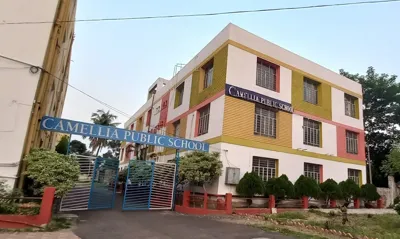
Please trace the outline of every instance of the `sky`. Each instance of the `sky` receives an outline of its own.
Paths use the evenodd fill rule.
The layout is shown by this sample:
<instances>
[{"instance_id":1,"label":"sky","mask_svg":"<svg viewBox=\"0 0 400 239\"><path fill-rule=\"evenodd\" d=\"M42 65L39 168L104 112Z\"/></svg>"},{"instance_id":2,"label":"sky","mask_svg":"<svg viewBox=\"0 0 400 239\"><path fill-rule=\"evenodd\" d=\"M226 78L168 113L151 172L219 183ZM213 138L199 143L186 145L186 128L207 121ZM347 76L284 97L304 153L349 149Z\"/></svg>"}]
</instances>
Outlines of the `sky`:
<instances>
[{"instance_id":1,"label":"sky","mask_svg":"<svg viewBox=\"0 0 400 239\"><path fill-rule=\"evenodd\" d=\"M149 86L159 77L170 79L176 63L187 63L216 35L230 22L248 31L336 72L341 69L354 73L364 74L369 66L374 66L377 72L400 75L400 13L400 2L390 3L341 7L217 16L209 17L143 20L110 22L78 22L75 26L75 41L73 47L69 83L83 91L131 115L145 103ZM113 1L105 0L78 0L76 19L127 17L199 13L284 7L350 2L341 0L311 0L295 1L281 0L245 1L205 0L193 2L177 0L163 1L148 1L126 0ZM69 87L62 117L73 120L90 122L91 113L99 109L108 110L106 107ZM114 112L122 126L128 118Z\"/></svg>"}]
</instances>

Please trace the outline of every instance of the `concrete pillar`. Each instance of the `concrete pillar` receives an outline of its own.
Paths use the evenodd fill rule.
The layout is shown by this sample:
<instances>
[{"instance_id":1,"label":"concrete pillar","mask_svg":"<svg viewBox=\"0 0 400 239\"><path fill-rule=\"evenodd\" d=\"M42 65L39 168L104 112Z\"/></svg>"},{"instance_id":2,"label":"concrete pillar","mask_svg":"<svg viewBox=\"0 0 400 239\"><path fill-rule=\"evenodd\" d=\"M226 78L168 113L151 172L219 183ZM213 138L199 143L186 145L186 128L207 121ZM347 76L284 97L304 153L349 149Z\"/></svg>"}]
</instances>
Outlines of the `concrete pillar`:
<instances>
[{"instance_id":1,"label":"concrete pillar","mask_svg":"<svg viewBox=\"0 0 400 239\"><path fill-rule=\"evenodd\" d=\"M42 224L47 224L51 221L52 215L52 210L54 199L56 188L52 187L46 187L43 194L42 201L40 209L40 212L38 216L38 221Z\"/></svg>"},{"instance_id":2,"label":"concrete pillar","mask_svg":"<svg viewBox=\"0 0 400 239\"><path fill-rule=\"evenodd\" d=\"M225 197L225 209L227 214L232 214L232 195L231 193L227 193Z\"/></svg>"},{"instance_id":3,"label":"concrete pillar","mask_svg":"<svg viewBox=\"0 0 400 239\"><path fill-rule=\"evenodd\" d=\"M309 205L309 199L308 201L309 197L308 196L304 196L302 197L303 209L308 209Z\"/></svg>"},{"instance_id":4,"label":"concrete pillar","mask_svg":"<svg viewBox=\"0 0 400 239\"><path fill-rule=\"evenodd\" d=\"M207 192L204 192L203 197L204 197L203 200L203 208L206 209L207 209L208 205L207 207L208 201L208 196Z\"/></svg>"},{"instance_id":5,"label":"concrete pillar","mask_svg":"<svg viewBox=\"0 0 400 239\"><path fill-rule=\"evenodd\" d=\"M330 200L330 208L336 208L337 206L337 201L335 200Z\"/></svg>"},{"instance_id":6,"label":"concrete pillar","mask_svg":"<svg viewBox=\"0 0 400 239\"><path fill-rule=\"evenodd\" d=\"M188 190L185 190L183 194L183 201L182 206L185 207L189 207L190 199L190 193L192 193Z\"/></svg>"},{"instance_id":7,"label":"concrete pillar","mask_svg":"<svg viewBox=\"0 0 400 239\"><path fill-rule=\"evenodd\" d=\"M276 207L275 203L276 205L275 200L275 196L273 195L269 195L269 208L272 209L270 208L275 208Z\"/></svg>"},{"instance_id":8,"label":"concrete pillar","mask_svg":"<svg viewBox=\"0 0 400 239\"><path fill-rule=\"evenodd\" d=\"M360 208L360 199L357 198L353 200L354 202L354 208L358 208L356 209Z\"/></svg>"}]
</instances>

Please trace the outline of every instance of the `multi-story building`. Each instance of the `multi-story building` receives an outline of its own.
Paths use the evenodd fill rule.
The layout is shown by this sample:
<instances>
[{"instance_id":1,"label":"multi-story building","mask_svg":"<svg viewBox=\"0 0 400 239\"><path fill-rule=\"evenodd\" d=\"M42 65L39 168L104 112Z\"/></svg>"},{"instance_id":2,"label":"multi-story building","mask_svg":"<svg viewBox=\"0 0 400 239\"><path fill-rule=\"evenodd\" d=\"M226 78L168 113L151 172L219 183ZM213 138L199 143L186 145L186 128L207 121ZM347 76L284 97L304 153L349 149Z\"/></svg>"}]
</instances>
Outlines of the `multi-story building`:
<instances>
[{"instance_id":1,"label":"multi-story building","mask_svg":"<svg viewBox=\"0 0 400 239\"><path fill-rule=\"evenodd\" d=\"M234 174L242 176L247 172L254 171L264 180L284 174L293 182L301 175L309 176L321 182L331 177L338 182L350 178L361 184L366 182L364 138L361 85L336 73L233 25L229 24L170 80L159 79L150 87L148 100L125 124L126 129L145 131L182 137L189 139L209 142L211 151L220 152L220 159L223 163L223 173L219 180L209 187L208 192L215 193L235 192L235 183ZM175 157L175 149L139 146L147 151L147 159L151 157L160 161L168 161ZM137 147L127 145L121 157L123 162L141 155Z\"/></svg>"},{"instance_id":2,"label":"multi-story building","mask_svg":"<svg viewBox=\"0 0 400 239\"><path fill-rule=\"evenodd\" d=\"M39 1L21 0L19 1L0 1L0 109L2 113L0 120L0 150L2 154L0 161L0 180L6 180L8 185L12 186L19 177L19 172L23 171L25 166L21 161L22 157L28 153L32 147L53 148L56 143L56 133L40 131L39 124L41 117L45 115L54 116L61 116L67 89L72 44L74 39L74 22L76 11L76 0L43 0ZM19 180L21 186L23 180Z\"/></svg>"}]
</instances>

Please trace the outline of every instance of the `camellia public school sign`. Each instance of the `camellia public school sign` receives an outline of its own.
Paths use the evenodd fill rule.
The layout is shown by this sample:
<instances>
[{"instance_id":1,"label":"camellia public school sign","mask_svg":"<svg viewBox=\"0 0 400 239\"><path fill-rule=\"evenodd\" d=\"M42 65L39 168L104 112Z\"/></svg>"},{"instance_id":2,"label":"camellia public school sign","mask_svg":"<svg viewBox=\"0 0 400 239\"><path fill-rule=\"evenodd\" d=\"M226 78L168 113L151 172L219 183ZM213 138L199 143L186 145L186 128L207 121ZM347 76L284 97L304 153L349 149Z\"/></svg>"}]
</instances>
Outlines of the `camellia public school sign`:
<instances>
[{"instance_id":1,"label":"camellia public school sign","mask_svg":"<svg viewBox=\"0 0 400 239\"><path fill-rule=\"evenodd\" d=\"M130 142L144 144L180 149L191 150L195 150L209 152L209 144L203 142L174 137L170 137L163 135L135 131L100 125L74 121L66 119L44 116L41 121L40 125L40 129L43 130L73 134L85 136Z\"/></svg>"},{"instance_id":2,"label":"camellia public school sign","mask_svg":"<svg viewBox=\"0 0 400 239\"><path fill-rule=\"evenodd\" d=\"M242 99L248 101L258 103L284 111L291 113L293 113L293 108L291 104L286 102L281 101L258 93L251 91L238 87L227 84L226 85L225 90L225 94L233 97Z\"/></svg>"}]
</instances>

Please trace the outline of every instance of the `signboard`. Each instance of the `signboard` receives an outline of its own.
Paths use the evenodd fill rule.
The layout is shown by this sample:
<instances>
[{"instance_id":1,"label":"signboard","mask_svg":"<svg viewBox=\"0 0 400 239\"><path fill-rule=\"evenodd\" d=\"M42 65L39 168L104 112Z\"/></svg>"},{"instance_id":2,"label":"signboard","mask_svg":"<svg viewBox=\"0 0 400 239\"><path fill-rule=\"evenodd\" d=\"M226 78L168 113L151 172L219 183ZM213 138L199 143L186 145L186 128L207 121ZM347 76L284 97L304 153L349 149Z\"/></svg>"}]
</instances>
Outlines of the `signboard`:
<instances>
[{"instance_id":1,"label":"signboard","mask_svg":"<svg viewBox=\"0 0 400 239\"><path fill-rule=\"evenodd\" d=\"M75 121L59 118L44 116L40 123L40 129L44 130L85 136L130 142L144 144L180 149L191 150L195 150L209 152L209 144L204 142L190 140L174 137L169 137L164 135L154 134L143 132L122 129L114 127L106 126Z\"/></svg>"},{"instance_id":2,"label":"signboard","mask_svg":"<svg viewBox=\"0 0 400 239\"><path fill-rule=\"evenodd\" d=\"M241 88L227 84L226 85L225 90L225 94L233 97L242 99L248 101L261 104L264 105L278 109L286 112L293 113L293 108L291 104L286 102L281 101L264 95L251 91Z\"/></svg>"}]
</instances>

